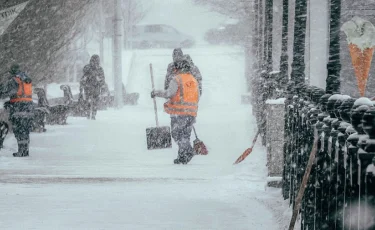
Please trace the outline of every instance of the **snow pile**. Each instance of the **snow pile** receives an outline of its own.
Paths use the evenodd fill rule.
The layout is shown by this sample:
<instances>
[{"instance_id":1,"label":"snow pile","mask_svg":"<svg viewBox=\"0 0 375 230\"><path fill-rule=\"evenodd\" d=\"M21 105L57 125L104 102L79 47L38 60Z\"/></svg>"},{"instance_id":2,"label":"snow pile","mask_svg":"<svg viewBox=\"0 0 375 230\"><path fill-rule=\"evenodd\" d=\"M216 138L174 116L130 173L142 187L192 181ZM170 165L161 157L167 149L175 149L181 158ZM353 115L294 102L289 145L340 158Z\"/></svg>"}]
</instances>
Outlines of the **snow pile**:
<instances>
[{"instance_id":1,"label":"snow pile","mask_svg":"<svg viewBox=\"0 0 375 230\"><path fill-rule=\"evenodd\" d=\"M328 100L338 100L342 101L350 98L351 97L347 95L335 94L331 96L330 96Z\"/></svg>"},{"instance_id":2,"label":"snow pile","mask_svg":"<svg viewBox=\"0 0 375 230\"><path fill-rule=\"evenodd\" d=\"M366 105L371 107L371 105L372 107L374 103L368 98L366 97L362 97L360 98L359 98L355 101L354 106Z\"/></svg>"},{"instance_id":3,"label":"snow pile","mask_svg":"<svg viewBox=\"0 0 375 230\"><path fill-rule=\"evenodd\" d=\"M375 29L374 25L370 22L366 20L356 16L349 21L343 24L341 28L342 32L343 30L347 36L348 45L349 44L354 44L358 46L361 50L375 46Z\"/></svg>"},{"instance_id":4,"label":"snow pile","mask_svg":"<svg viewBox=\"0 0 375 230\"><path fill-rule=\"evenodd\" d=\"M266 104L275 104L273 105L280 104L285 104L285 102L286 98L281 98L277 99L270 99L266 100Z\"/></svg>"}]
</instances>

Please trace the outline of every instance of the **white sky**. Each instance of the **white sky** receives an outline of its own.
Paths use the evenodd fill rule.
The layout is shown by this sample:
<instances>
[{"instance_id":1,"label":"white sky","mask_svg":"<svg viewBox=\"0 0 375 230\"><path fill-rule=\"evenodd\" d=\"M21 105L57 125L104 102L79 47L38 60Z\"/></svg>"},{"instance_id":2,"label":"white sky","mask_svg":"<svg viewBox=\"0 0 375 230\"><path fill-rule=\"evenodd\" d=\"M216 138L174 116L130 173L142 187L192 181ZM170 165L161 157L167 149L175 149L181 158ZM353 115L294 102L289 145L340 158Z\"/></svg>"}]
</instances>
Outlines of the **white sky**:
<instances>
[{"instance_id":1,"label":"white sky","mask_svg":"<svg viewBox=\"0 0 375 230\"><path fill-rule=\"evenodd\" d=\"M187 34L194 36L198 41L203 39L204 34L208 29L216 27L228 18L215 12L210 12L209 8L204 7L199 5L193 4L191 0L151 0L153 3L153 7L145 18L141 22L142 24L153 23L158 23L171 25L180 31ZM144 0L149 2L150 0Z\"/></svg>"}]
</instances>

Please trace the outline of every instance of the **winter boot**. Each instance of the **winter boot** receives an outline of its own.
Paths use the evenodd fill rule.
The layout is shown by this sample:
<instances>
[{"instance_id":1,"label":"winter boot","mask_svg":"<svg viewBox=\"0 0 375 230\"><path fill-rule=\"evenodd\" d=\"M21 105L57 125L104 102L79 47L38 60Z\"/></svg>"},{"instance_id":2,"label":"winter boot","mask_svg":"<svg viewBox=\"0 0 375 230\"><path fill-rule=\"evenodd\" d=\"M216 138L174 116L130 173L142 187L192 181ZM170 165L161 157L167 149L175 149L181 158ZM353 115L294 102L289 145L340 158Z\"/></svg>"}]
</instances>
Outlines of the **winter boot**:
<instances>
[{"instance_id":1,"label":"winter boot","mask_svg":"<svg viewBox=\"0 0 375 230\"><path fill-rule=\"evenodd\" d=\"M93 111L91 116L91 120L96 120L96 113L97 112Z\"/></svg>"},{"instance_id":2,"label":"winter boot","mask_svg":"<svg viewBox=\"0 0 375 230\"><path fill-rule=\"evenodd\" d=\"M29 155L28 144L19 144L18 147L18 152L14 153L13 154L14 157L28 157Z\"/></svg>"},{"instance_id":3,"label":"winter boot","mask_svg":"<svg viewBox=\"0 0 375 230\"><path fill-rule=\"evenodd\" d=\"M28 157L29 155L29 145L27 144L26 143L23 147L23 151L22 149L23 155L24 157Z\"/></svg>"},{"instance_id":4,"label":"winter boot","mask_svg":"<svg viewBox=\"0 0 375 230\"><path fill-rule=\"evenodd\" d=\"M186 164L190 162L194 155L194 151L193 153L188 153L186 156Z\"/></svg>"}]
</instances>

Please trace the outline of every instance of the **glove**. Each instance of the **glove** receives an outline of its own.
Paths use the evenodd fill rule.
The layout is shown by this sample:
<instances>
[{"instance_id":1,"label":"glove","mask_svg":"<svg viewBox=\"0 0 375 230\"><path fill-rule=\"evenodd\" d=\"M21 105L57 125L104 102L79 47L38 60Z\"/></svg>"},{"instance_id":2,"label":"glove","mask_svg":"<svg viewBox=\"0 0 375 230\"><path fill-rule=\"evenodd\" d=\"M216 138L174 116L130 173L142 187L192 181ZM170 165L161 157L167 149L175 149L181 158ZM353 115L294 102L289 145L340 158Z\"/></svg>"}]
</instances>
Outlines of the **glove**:
<instances>
[{"instance_id":1,"label":"glove","mask_svg":"<svg viewBox=\"0 0 375 230\"><path fill-rule=\"evenodd\" d=\"M4 109L8 110L11 106L11 105L10 101L6 101L3 106L4 106Z\"/></svg>"},{"instance_id":2,"label":"glove","mask_svg":"<svg viewBox=\"0 0 375 230\"><path fill-rule=\"evenodd\" d=\"M154 89L151 93L151 98L155 98L156 94L155 96L155 92Z\"/></svg>"}]
</instances>

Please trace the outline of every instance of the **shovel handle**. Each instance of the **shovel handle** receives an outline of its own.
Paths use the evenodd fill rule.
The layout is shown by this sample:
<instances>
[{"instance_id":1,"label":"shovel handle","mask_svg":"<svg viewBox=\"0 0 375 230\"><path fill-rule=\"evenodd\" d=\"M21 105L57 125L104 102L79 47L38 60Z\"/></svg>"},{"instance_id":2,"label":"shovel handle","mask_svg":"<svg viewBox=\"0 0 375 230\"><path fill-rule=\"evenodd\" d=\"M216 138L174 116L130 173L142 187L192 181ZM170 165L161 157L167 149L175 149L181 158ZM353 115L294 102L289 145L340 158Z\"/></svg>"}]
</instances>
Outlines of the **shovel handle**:
<instances>
[{"instance_id":1,"label":"shovel handle","mask_svg":"<svg viewBox=\"0 0 375 230\"><path fill-rule=\"evenodd\" d=\"M196 139L198 139L195 128L196 127L192 126Z\"/></svg>"},{"instance_id":2,"label":"shovel handle","mask_svg":"<svg viewBox=\"0 0 375 230\"><path fill-rule=\"evenodd\" d=\"M156 126L159 127L159 125L157 113L157 109L156 100L154 96L153 100L154 106L155 118L156 122ZM152 65L150 62L150 72L151 76L152 90L155 90L154 82L153 71Z\"/></svg>"}]
</instances>

